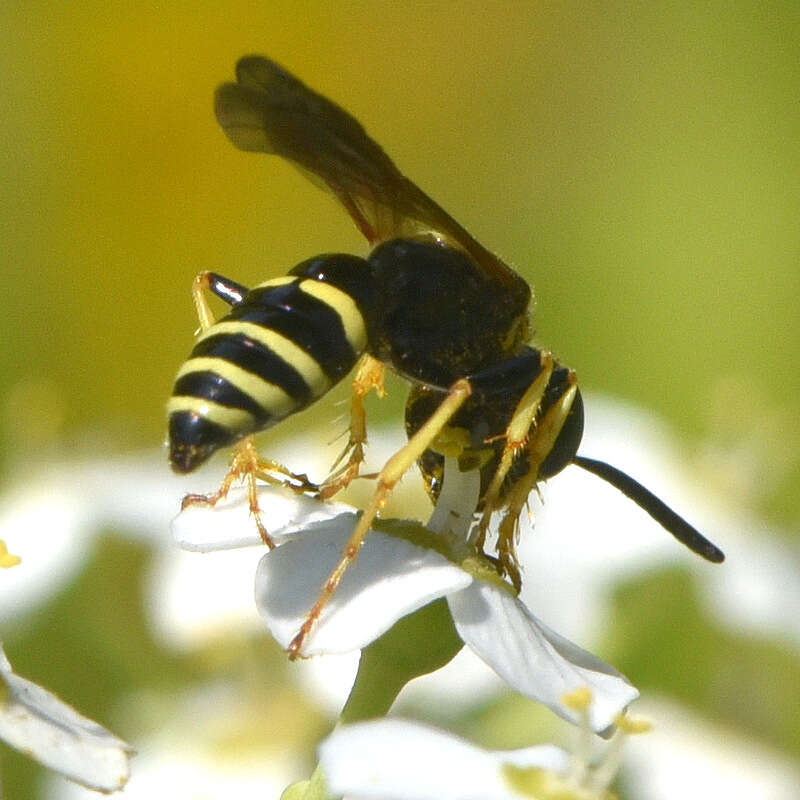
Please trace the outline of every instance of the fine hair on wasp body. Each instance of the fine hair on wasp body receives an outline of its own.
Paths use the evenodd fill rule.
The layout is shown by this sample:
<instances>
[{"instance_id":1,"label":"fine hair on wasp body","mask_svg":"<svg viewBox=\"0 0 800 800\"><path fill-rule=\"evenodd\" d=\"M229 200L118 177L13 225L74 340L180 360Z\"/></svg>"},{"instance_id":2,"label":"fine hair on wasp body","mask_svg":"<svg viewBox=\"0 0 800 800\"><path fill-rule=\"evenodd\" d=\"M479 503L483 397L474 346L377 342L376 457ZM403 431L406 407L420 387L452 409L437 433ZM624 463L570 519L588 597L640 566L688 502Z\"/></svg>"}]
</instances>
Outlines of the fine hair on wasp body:
<instances>
[{"instance_id":1,"label":"fine hair on wasp body","mask_svg":"<svg viewBox=\"0 0 800 800\"><path fill-rule=\"evenodd\" d=\"M372 388L381 393L386 367L412 382L405 418L408 443L391 457L377 476L375 491L337 564L288 650L291 657L302 655L302 645L349 564L353 563L372 523L397 481L416 462L434 501L441 490L444 455L456 457L459 470L481 470L476 543L482 550L491 515L503 512L496 547L498 568L518 590L522 579L515 551L517 520L536 484L572 463L614 484L689 548L712 561L722 561L723 553L655 496L615 467L577 455L583 430L583 405L573 372L528 343L531 288L518 274L485 248L401 172L352 116L267 58L250 55L237 62L235 83L222 84L215 94L215 114L226 136L240 150L275 154L293 163L336 196L370 245L367 257L336 253L318 255L251 289L210 271L198 274L192 290L202 329L188 359L179 370L168 405L170 460L176 472L191 472L222 447L235 446L230 468L217 493L186 496L184 504L216 504L237 478L246 479L251 512L266 544L273 546L257 502L257 477L328 499L359 475L367 436L363 399ZM256 453L252 435L311 405L355 369L348 443L328 477L319 485ZM210 291L231 306L226 315L215 321L206 297Z\"/></svg>"}]
</instances>

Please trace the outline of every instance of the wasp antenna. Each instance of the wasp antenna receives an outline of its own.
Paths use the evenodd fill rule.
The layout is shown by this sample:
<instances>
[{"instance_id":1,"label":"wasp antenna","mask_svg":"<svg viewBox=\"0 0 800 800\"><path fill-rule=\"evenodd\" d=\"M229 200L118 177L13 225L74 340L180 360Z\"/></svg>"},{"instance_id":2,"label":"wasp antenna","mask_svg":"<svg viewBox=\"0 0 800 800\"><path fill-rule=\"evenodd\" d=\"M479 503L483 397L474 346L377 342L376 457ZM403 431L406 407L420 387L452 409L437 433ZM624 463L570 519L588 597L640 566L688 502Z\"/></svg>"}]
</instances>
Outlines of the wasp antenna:
<instances>
[{"instance_id":1,"label":"wasp antenna","mask_svg":"<svg viewBox=\"0 0 800 800\"><path fill-rule=\"evenodd\" d=\"M610 483L644 510L679 541L700 556L713 563L721 563L725 557L723 552L651 492L624 472L604 462L575 455L573 463Z\"/></svg>"}]
</instances>

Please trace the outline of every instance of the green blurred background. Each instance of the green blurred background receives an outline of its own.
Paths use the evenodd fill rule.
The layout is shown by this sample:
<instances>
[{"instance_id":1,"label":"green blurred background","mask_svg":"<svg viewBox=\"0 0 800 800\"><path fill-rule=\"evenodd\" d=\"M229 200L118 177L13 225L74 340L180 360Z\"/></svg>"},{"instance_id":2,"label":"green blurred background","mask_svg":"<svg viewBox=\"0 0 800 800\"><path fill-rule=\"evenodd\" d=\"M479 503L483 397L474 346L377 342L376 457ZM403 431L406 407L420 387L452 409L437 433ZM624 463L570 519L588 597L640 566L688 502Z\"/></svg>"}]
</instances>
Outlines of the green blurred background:
<instances>
[{"instance_id":1,"label":"green blurred background","mask_svg":"<svg viewBox=\"0 0 800 800\"><path fill-rule=\"evenodd\" d=\"M800 523L800 374L796 362L800 342L800 4L786 3L303 3L274 2L7 3L0 10L0 65L4 122L0 127L0 260L5 289L0 298L0 460L7 475L19 477L30 461L79 451L119 452L160 445L164 435L163 409L175 371L189 350L196 321L188 290L195 272L210 268L248 285L282 273L308 256L331 249L363 253L365 244L335 203L280 162L235 151L218 128L211 109L212 93L243 53L266 53L354 113L403 170L485 244L501 254L534 284L536 338L576 370L584 387L650 408L674 426L689 461L723 453L708 483L721 483L739 502L789 532ZM382 413L397 421L403 393L397 389ZM769 737L797 755L800 734Z\"/></svg>"}]
</instances>

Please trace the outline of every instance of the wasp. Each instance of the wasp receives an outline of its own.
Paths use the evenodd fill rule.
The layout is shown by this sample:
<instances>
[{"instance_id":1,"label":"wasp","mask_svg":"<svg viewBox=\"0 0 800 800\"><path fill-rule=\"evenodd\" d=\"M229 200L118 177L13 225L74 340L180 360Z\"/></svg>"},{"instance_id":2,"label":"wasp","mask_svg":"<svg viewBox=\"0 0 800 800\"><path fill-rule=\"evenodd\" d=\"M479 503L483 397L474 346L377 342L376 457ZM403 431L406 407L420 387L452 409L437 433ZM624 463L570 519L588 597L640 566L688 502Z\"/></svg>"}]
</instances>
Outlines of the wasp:
<instances>
[{"instance_id":1,"label":"wasp","mask_svg":"<svg viewBox=\"0 0 800 800\"><path fill-rule=\"evenodd\" d=\"M363 398L372 388L381 393L387 367L412 383L404 417L409 441L384 466L376 478L376 488L343 553L289 649L290 658L299 656L304 640L359 549L393 487L416 462L434 502L441 491L445 456L455 457L460 471L480 470L480 491L474 540L482 552L491 515L502 512L493 562L518 590L522 582L515 550L518 520L533 488L571 464L592 472L622 491L686 546L713 563L724 560L722 552L648 490L617 468L577 454L583 431L583 403L574 372L558 362L550 352L529 344L531 291L526 281L486 248L403 174L354 117L267 58L247 55L236 64L236 82L223 83L215 93L215 116L228 138L238 149L279 155L337 197L369 244L367 257L328 252L298 264L285 275L249 289L216 273L204 272L196 277L192 290L202 329L189 357L178 373L168 405L170 460L175 471L187 474L221 448L235 444L231 467L217 493L187 496L183 503L216 503L239 476L247 481L250 507L265 543L273 546L260 516L256 492L257 477L328 499L359 476L367 435ZM312 404L355 369L348 443L328 478L320 486L257 454L251 436ZM209 291L227 303L231 311L216 321L205 297Z\"/></svg>"}]
</instances>

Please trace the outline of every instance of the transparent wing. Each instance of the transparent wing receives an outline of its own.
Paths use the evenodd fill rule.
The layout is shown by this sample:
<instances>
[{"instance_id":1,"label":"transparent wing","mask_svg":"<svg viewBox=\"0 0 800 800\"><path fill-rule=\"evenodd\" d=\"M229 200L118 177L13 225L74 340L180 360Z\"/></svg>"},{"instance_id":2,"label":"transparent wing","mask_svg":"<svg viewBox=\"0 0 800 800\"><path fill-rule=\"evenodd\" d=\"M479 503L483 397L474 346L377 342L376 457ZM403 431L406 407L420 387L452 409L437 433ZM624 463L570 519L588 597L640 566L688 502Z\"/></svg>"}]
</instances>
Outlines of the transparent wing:
<instances>
[{"instance_id":1,"label":"transparent wing","mask_svg":"<svg viewBox=\"0 0 800 800\"><path fill-rule=\"evenodd\" d=\"M234 145L243 150L274 154L289 160L317 184L326 187L338 198L369 242L374 245L392 238L432 233L467 251L490 276L503 283L515 283L520 279L503 262L487 250L419 188L402 175L380 146L368 136L359 122L337 105L309 88L274 62L258 55L241 58L236 67L237 83L226 83L219 87L215 96L215 112L220 125Z\"/></svg>"}]
</instances>

